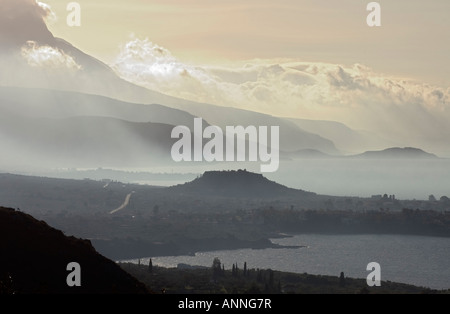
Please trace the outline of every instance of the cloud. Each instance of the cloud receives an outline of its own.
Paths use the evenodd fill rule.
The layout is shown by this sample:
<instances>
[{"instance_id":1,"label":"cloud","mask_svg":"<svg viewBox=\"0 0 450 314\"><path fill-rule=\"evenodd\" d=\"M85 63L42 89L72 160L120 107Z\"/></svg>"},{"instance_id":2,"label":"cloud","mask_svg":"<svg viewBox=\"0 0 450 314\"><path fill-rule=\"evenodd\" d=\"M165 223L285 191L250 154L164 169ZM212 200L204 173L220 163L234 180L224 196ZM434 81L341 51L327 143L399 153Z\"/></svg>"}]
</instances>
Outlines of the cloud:
<instances>
[{"instance_id":1,"label":"cloud","mask_svg":"<svg viewBox=\"0 0 450 314\"><path fill-rule=\"evenodd\" d=\"M142 40L135 38L121 47L121 51L112 67L123 77L133 82L153 90L163 91L164 93L171 94L169 91L175 92L179 97L188 98L204 97L204 99L210 99L206 96L216 83L211 78L209 73L202 68L186 65L177 60L168 50L149 41L148 39Z\"/></svg>"},{"instance_id":2,"label":"cloud","mask_svg":"<svg viewBox=\"0 0 450 314\"><path fill-rule=\"evenodd\" d=\"M81 66L77 64L75 60L70 56L66 54L60 49L48 46L49 45L39 46L35 41L29 41L22 47L21 51L22 57L27 61L28 65L34 67L38 67L48 69L67 69L76 71L81 69Z\"/></svg>"},{"instance_id":3,"label":"cloud","mask_svg":"<svg viewBox=\"0 0 450 314\"><path fill-rule=\"evenodd\" d=\"M54 23L57 19L56 13L52 11L51 6L45 3L35 0L35 1L40 8L42 9L41 13L43 13L42 16L47 23Z\"/></svg>"},{"instance_id":4,"label":"cloud","mask_svg":"<svg viewBox=\"0 0 450 314\"><path fill-rule=\"evenodd\" d=\"M196 101L253 110L274 115L325 120L334 120L346 123L355 128L381 132L388 136L395 134L404 138L434 136L441 138L450 136L450 97L449 88L443 88L416 81L393 77L376 72L361 64L348 65L313 62L303 62L295 60L254 60L230 66L200 66L183 63L172 55L168 50L149 41L134 38L128 44L124 45L113 66L117 73L124 78L139 85L167 94Z\"/></svg>"}]
</instances>

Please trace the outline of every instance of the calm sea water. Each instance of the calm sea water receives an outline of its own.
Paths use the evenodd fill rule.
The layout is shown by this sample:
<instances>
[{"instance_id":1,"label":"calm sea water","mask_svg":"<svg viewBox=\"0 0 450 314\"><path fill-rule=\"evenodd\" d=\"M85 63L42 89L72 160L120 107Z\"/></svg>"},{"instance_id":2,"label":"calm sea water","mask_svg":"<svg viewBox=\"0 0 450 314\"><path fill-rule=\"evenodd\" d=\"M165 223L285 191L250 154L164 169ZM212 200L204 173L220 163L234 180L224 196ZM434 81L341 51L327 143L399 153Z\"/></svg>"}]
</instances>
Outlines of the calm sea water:
<instances>
[{"instance_id":1,"label":"calm sea water","mask_svg":"<svg viewBox=\"0 0 450 314\"><path fill-rule=\"evenodd\" d=\"M297 235L289 238L273 239L272 242L284 245L300 245L306 247L295 249L269 249L257 250L247 249L196 253L195 256L164 257L152 258L152 264L167 267L175 267L180 263L203 266L211 266L214 258L218 257L224 265L229 270L234 262L242 269L245 261L249 268L271 269L290 272L329 275L337 276L343 271L347 277L360 278L366 278L369 273L366 269L369 262L378 262L381 266L381 279L411 284L436 289L450 289L450 238L391 235ZM149 258L143 258L140 263L148 263ZM138 263L138 259L130 262Z\"/></svg>"}]
</instances>

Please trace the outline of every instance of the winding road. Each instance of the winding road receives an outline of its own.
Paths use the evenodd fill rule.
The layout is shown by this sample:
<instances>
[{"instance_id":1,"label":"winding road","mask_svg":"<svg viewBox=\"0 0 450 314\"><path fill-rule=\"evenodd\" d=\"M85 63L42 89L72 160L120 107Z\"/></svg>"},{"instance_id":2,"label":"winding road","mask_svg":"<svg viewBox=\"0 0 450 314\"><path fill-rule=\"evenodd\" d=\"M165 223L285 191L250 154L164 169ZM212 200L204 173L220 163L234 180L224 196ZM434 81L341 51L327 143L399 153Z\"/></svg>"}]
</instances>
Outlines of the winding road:
<instances>
[{"instance_id":1,"label":"winding road","mask_svg":"<svg viewBox=\"0 0 450 314\"><path fill-rule=\"evenodd\" d=\"M127 207L129 204L132 194L134 194L135 192L135 191L133 191L127 195L124 202L121 206L116 209L111 211L109 214L113 214Z\"/></svg>"}]
</instances>

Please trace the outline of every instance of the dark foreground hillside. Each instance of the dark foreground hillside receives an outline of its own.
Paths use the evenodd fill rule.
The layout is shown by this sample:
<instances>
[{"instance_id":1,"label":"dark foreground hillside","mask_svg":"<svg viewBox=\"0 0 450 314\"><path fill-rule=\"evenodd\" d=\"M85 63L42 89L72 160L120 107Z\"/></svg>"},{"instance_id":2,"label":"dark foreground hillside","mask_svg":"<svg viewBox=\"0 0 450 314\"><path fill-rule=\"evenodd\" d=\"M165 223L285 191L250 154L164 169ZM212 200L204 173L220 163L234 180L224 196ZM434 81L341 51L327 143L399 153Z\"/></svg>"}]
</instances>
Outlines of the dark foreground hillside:
<instances>
[{"instance_id":1,"label":"dark foreground hillside","mask_svg":"<svg viewBox=\"0 0 450 314\"><path fill-rule=\"evenodd\" d=\"M47 294L73 293L104 294L115 293L140 294L149 292L144 285L123 270L112 261L97 253L89 241L66 236L60 231L50 227L44 222L36 220L31 216L12 209L0 207L0 294ZM73 269L67 270L67 265L73 262L79 263L81 270L80 274L81 282L81 287L68 287L67 278L71 273Z\"/></svg>"}]
</instances>

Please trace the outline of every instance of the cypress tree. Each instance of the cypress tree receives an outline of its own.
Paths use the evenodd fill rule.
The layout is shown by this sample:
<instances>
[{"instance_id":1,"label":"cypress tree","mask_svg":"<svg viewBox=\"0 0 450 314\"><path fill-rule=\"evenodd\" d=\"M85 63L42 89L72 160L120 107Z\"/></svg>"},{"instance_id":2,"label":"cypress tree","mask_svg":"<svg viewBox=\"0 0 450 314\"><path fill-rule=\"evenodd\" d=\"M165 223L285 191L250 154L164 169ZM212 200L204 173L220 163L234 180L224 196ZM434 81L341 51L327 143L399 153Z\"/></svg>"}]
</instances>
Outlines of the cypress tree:
<instances>
[{"instance_id":1,"label":"cypress tree","mask_svg":"<svg viewBox=\"0 0 450 314\"><path fill-rule=\"evenodd\" d=\"M153 271L152 258L151 260L150 258L149 263L148 269L149 273L152 273Z\"/></svg>"},{"instance_id":2,"label":"cypress tree","mask_svg":"<svg viewBox=\"0 0 450 314\"><path fill-rule=\"evenodd\" d=\"M341 287L345 286L346 282L344 272L341 272L339 280L339 283Z\"/></svg>"}]
</instances>

